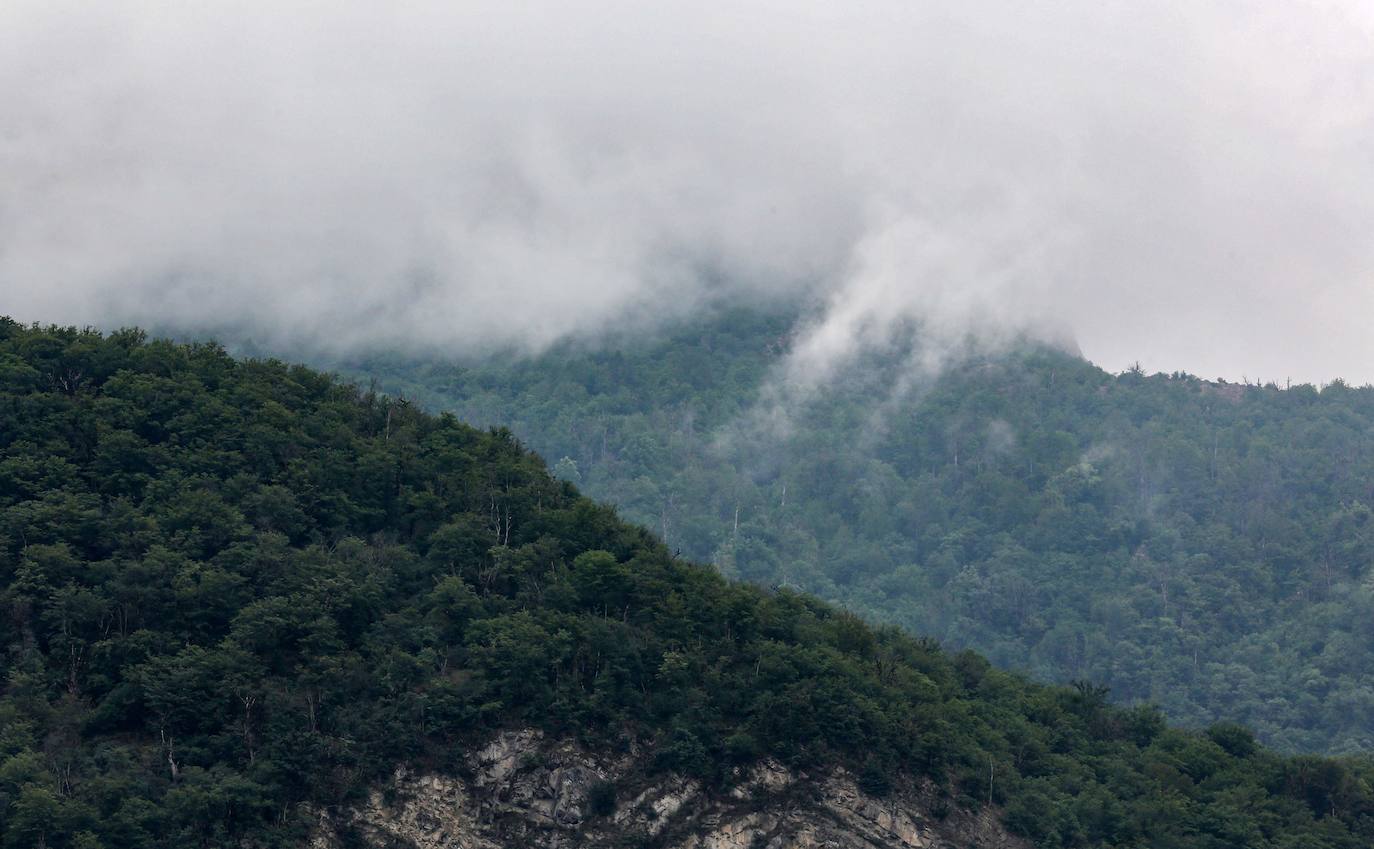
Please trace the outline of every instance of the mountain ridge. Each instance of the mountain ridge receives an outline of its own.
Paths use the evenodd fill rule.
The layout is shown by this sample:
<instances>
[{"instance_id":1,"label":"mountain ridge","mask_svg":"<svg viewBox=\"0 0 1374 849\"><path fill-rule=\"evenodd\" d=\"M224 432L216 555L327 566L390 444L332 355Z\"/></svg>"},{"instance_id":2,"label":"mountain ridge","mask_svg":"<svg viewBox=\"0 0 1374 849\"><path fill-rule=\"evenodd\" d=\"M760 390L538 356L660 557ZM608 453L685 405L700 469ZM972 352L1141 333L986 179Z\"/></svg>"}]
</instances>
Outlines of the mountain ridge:
<instances>
[{"instance_id":1,"label":"mountain ridge","mask_svg":"<svg viewBox=\"0 0 1374 849\"><path fill-rule=\"evenodd\" d=\"M501 733L533 728L598 753L636 752L636 770L665 780L698 782L707 799L728 798L748 769L772 760L795 772L846 770L865 799L886 799L923 780L948 811L995 814L1010 832L1039 846L1367 846L1374 834L1374 767L1362 759L1285 758L1259 747L1246 729L1220 724L1203 733L1169 729L1153 708L1112 708L1101 686L1047 687L992 668L985 659L880 627L804 594L745 585L673 556L661 542L555 478L504 429L483 431L284 362L232 359L218 345L176 345L129 330L110 334L0 322L0 631L6 667L0 709L0 846L63 849L208 846L278 847L307 845L323 814L346 817L404 767L417 774L461 777L469 757Z\"/></svg>"},{"instance_id":2,"label":"mountain ridge","mask_svg":"<svg viewBox=\"0 0 1374 849\"><path fill-rule=\"evenodd\" d=\"M749 581L801 587L865 615L989 654L997 663L1051 681L1097 679L1128 703L1158 702L1175 720L1198 726L1229 719L1254 725L1264 740L1289 751L1366 752L1374 750L1374 693L1365 682L1374 665L1362 623L1374 616L1374 527L1367 518L1374 499L1374 389L1334 381L1325 387L1245 384L1131 370L1115 376L1064 352L1032 346L951 359L937 376L912 365L918 339L870 353L816 393L778 400L778 373L795 315L740 310L682 325L668 334L601 350L561 350L534 360L453 361L378 357L333 365L346 375L475 422L502 422L550 461L556 472L667 538L671 547Z\"/></svg>"}]
</instances>

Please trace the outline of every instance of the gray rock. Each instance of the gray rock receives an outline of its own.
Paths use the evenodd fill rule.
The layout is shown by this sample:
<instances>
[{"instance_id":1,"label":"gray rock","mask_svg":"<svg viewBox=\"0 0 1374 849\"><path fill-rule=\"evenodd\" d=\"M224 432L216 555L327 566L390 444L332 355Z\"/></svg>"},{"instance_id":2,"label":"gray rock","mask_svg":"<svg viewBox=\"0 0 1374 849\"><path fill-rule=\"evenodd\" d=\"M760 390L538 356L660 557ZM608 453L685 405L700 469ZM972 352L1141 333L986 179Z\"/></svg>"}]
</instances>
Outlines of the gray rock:
<instances>
[{"instance_id":1,"label":"gray rock","mask_svg":"<svg viewBox=\"0 0 1374 849\"><path fill-rule=\"evenodd\" d=\"M662 849L980 849L1024 849L1029 845L1005 832L992 814L946 808L943 818L929 815L938 796L930 785L903 786L885 799L869 798L858 789L853 776L838 768L815 774L796 773L768 759L739 775L731 791L707 795L697 782L674 776L648 776L633 752L619 757L590 752L568 740L547 740L538 730L504 732L467 757L470 779L398 769L387 787L373 789L365 804L343 811L320 815L308 849L343 849L345 833L375 849L564 849L616 845L657 838ZM618 806L609 817L592 816L589 800L593 786L608 781L617 787Z\"/></svg>"}]
</instances>

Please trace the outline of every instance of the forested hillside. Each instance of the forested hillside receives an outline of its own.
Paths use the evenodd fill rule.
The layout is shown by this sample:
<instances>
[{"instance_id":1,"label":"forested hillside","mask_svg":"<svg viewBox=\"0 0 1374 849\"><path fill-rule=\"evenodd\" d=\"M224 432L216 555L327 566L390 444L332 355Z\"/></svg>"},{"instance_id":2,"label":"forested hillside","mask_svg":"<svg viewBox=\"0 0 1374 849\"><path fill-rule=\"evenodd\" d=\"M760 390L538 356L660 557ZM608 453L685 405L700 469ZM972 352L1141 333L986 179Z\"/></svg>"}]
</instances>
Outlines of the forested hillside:
<instances>
[{"instance_id":1,"label":"forested hillside","mask_svg":"<svg viewBox=\"0 0 1374 849\"><path fill-rule=\"evenodd\" d=\"M646 769L697 777L711 793L726 793L736 767L768 754L790 765L847 764L874 797L912 776L928 776L959 806L995 805L1009 827L1045 846L1364 847L1374 842L1374 772L1368 762L1280 757L1258 747L1245 729L1221 724L1199 733L1167 729L1154 709L1114 709L1097 686L1043 687L890 628L876 628L807 595L740 584L673 556L659 541L555 479L504 430L486 432L276 361L237 361L215 346L147 342L141 334L31 328L0 320L0 643L5 671L0 697L0 846L15 848L303 846L317 812L345 804L403 762L452 769L471 740L505 726L533 725L607 749L642 751Z\"/></svg>"},{"instance_id":2,"label":"forested hillside","mask_svg":"<svg viewBox=\"0 0 1374 849\"><path fill-rule=\"evenodd\" d=\"M532 360L505 356L458 364L381 357L342 365L342 371L471 422L507 424L565 478L659 533L672 549L754 582L803 588L872 618L984 653L996 664L1052 681L1087 679L1109 686L1116 701L1160 703L1171 720L1199 727L1222 719L1249 723L1265 741L1287 751L1374 751L1374 521L1374 391L1369 388L1225 384L1182 375L1110 374L1073 355L1037 347L959 361L936 379L914 379L902 350L871 355L825 392L788 409L790 432L753 427L761 390L790 343L792 316L736 310L650 340L616 339L591 351L568 345Z\"/></svg>"}]
</instances>

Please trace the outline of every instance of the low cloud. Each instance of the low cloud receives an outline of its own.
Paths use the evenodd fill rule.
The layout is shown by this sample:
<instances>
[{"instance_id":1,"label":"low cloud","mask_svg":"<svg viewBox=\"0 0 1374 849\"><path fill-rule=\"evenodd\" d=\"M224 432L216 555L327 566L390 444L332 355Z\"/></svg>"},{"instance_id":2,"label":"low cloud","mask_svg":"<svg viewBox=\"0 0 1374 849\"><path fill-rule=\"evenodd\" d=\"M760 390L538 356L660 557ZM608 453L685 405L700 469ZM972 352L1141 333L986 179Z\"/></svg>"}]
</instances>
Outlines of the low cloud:
<instances>
[{"instance_id":1,"label":"low cloud","mask_svg":"<svg viewBox=\"0 0 1374 849\"><path fill-rule=\"evenodd\" d=\"M1364 2L1117 2L908 4L464 3L73 3L14 0L0 11L0 311L29 320L247 334L266 344L336 353L390 347L464 354L504 345L535 352L560 339L661 322L737 298L802 299L820 310L796 342L795 373L814 376L919 324L932 362L966 337L1073 336L1088 357L1117 370L1138 359L1147 368L1256 379L1373 380L1374 220L1374 14Z\"/></svg>"}]
</instances>

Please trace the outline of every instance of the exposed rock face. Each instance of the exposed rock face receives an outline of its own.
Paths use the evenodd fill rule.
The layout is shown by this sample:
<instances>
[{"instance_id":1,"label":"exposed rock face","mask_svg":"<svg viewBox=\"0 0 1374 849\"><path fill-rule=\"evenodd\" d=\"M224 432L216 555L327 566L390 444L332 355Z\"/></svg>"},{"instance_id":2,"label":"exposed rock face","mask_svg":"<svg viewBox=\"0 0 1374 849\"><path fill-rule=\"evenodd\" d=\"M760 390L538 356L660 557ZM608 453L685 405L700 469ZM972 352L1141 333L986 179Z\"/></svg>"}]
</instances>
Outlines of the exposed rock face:
<instances>
[{"instance_id":1,"label":"exposed rock face","mask_svg":"<svg viewBox=\"0 0 1374 849\"><path fill-rule=\"evenodd\" d=\"M364 805L321 818L309 849L563 849L567 847L656 847L662 849L1024 849L1028 844L1007 834L992 816L941 807L930 788L907 788L881 800L862 794L851 776L839 768L820 774L796 773L768 760L744 775L728 793L707 794L698 783L671 776L645 777L633 750L617 757L589 752L568 741L546 741L538 731L504 732L468 757L466 776L418 774L400 768L387 787L374 790ZM617 803L608 814L612 788Z\"/></svg>"}]
</instances>

